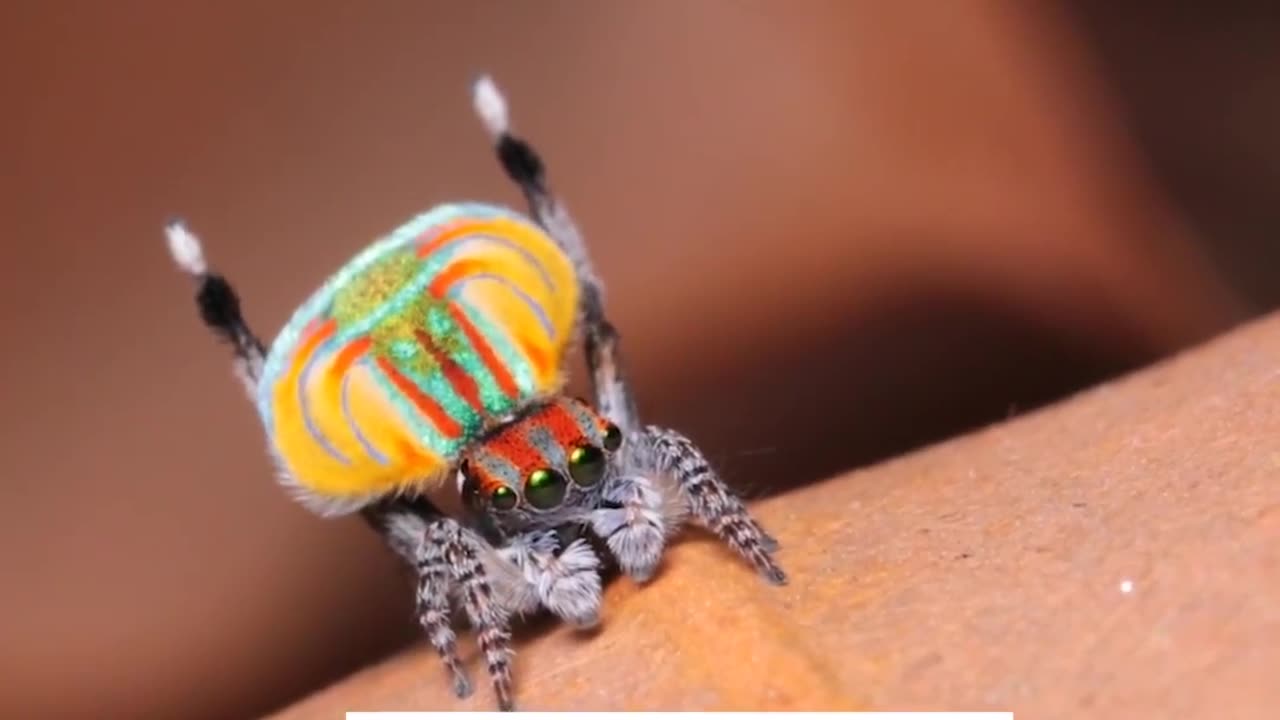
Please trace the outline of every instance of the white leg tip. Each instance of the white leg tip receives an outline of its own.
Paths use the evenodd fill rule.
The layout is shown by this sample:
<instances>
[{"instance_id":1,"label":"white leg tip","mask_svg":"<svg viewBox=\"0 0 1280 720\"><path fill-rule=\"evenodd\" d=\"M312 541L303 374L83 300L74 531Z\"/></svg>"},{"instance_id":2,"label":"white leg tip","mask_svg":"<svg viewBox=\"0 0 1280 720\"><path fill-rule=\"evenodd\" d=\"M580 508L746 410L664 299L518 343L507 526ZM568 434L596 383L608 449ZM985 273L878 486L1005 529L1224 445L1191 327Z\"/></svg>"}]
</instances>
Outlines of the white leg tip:
<instances>
[{"instance_id":1,"label":"white leg tip","mask_svg":"<svg viewBox=\"0 0 1280 720\"><path fill-rule=\"evenodd\" d=\"M509 120L507 106L505 99L490 76L486 74L480 76L475 82L473 88L473 103L475 111L488 133L495 139L508 132L509 128Z\"/></svg>"},{"instance_id":2,"label":"white leg tip","mask_svg":"<svg viewBox=\"0 0 1280 720\"><path fill-rule=\"evenodd\" d=\"M170 252L175 261L182 270L193 275L200 275L206 273L207 267L199 240L194 234L190 232L185 223L179 218L171 221L166 225L165 230Z\"/></svg>"}]
</instances>

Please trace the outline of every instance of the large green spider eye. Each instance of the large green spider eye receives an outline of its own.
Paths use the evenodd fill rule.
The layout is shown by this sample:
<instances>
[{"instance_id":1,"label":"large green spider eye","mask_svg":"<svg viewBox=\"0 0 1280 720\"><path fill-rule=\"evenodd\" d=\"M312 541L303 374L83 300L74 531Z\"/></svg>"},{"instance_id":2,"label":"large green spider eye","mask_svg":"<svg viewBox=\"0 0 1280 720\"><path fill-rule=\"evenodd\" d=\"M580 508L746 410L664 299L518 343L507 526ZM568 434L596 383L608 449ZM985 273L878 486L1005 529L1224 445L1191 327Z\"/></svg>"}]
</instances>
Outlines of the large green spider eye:
<instances>
[{"instance_id":1,"label":"large green spider eye","mask_svg":"<svg viewBox=\"0 0 1280 720\"><path fill-rule=\"evenodd\" d=\"M532 472L528 477L525 487L525 495L531 505L538 509L544 510L556 507L562 502L566 494L566 484L564 476L560 473L551 469L539 469Z\"/></svg>"},{"instance_id":2,"label":"large green spider eye","mask_svg":"<svg viewBox=\"0 0 1280 720\"><path fill-rule=\"evenodd\" d=\"M622 431L614 424L610 423L606 429L603 442L605 448L611 452L616 450L621 446L623 439Z\"/></svg>"},{"instance_id":3,"label":"large green spider eye","mask_svg":"<svg viewBox=\"0 0 1280 720\"><path fill-rule=\"evenodd\" d=\"M574 482L580 486L591 486L600 481L604 474L606 466L606 459L603 451L594 445L584 445L574 449L569 455L569 472Z\"/></svg>"},{"instance_id":4,"label":"large green spider eye","mask_svg":"<svg viewBox=\"0 0 1280 720\"><path fill-rule=\"evenodd\" d=\"M492 493L490 501L493 508L500 510L510 510L517 504L517 498L516 493L509 487L503 486L498 488Z\"/></svg>"}]
</instances>

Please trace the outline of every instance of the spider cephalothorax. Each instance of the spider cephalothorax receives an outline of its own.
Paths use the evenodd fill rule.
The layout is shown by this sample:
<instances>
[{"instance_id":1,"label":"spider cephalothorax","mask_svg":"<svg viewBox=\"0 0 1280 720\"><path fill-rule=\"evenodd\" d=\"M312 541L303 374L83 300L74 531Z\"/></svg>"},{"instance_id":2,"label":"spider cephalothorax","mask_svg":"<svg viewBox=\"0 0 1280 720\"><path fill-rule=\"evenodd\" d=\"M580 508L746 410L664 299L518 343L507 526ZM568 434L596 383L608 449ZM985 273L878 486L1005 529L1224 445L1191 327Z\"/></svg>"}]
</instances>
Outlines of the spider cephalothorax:
<instances>
[{"instance_id":1,"label":"spider cephalothorax","mask_svg":"<svg viewBox=\"0 0 1280 720\"><path fill-rule=\"evenodd\" d=\"M562 397L536 406L477 442L465 455L460 466L459 488L465 506L479 518L486 518L503 537L517 535L536 527L552 528L586 520L583 512L600 506L605 477L617 469L611 462L624 439L618 426L595 412L585 401Z\"/></svg>"},{"instance_id":2,"label":"spider cephalothorax","mask_svg":"<svg viewBox=\"0 0 1280 720\"><path fill-rule=\"evenodd\" d=\"M180 267L199 280L197 300L205 323L234 347L237 371L257 406L281 480L301 503L322 516L361 513L418 572L418 619L450 672L459 697L471 692L449 619L456 602L475 630L501 709L513 708L509 626L513 616L542 608L580 626L598 621L601 589L599 557L585 532L596 536L623 572L639 582L653 575L670 535L688 518L711 530L774 584L786 578L771 556L778 546L751 517L692 442L676 431L641 423L622 370L618 334L604 312L601 288L575 224L547 187L542 163L530 146L509 132L505 102L488 78L475 84L475 108L494 142L500 162L528 200L532 219L504 208L480 203L445 204L418 216L362 250L301 305L268 350L247 326L230 283L207 268L199 242L180 222L168 227L170 248ZM583 340L594 393L593 402L565 397L565 353L577 336ZM461 517L448 517L426 497L445 490L454 476L464 509Z\"/></svg>"}]
</instances>

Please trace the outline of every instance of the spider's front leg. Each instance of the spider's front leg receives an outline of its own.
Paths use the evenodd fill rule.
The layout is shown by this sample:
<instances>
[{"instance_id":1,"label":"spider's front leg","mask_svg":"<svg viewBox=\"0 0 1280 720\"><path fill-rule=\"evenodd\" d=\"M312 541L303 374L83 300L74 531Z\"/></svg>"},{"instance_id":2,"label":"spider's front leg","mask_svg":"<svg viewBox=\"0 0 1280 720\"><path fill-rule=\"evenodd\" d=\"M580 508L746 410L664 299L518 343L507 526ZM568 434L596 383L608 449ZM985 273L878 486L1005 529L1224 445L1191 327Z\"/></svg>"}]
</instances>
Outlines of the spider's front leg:
<instances>
[{"instance_id":1,"label":"spider's front leg","mask_svg":"<svg viewBox=\"0 0 1280 720\"><path fill-rule=\"evenodd\" d=\"M648 577L658 562L663 545L653 548L647 531L636 529L645 525L661 525L669 535L688 516L712 532L746 560L771 584L786 584L787 576L772 557L779 545L749 513L743 503L724 482L692 441L673 430L648 425L628 438L631 447L620 459L619 472L605 496L635 499L631 506L596 510L592 525L607 541L624 569L629 565L642 571L640 577ZM644 523L636 523L635 518L644 518Z\"/></svg>"},{"instance_id":2,"label":"spider's front leg","mask_svg":"<svg viewBox=\"0 0 1280 720\"><path fill-rule=\"evenodd\" d=\"M451 599L456 597L477 635L477 642L486 663L500 710L514 710L512 690L510 612L495 589L493 579L503 579L488 572L495 564L486 561L486 556L494 553L492 547L476 533L438 511L426 499L401 499L381 503L364 510L364 516L384 537L388 544L416 569L418 575L417 604L418 618L430 642L440 656L450 674L455 694L461 699L472 693L471 683L457 655L455 632L451 624Z\"/></svg>"}]
</instances>

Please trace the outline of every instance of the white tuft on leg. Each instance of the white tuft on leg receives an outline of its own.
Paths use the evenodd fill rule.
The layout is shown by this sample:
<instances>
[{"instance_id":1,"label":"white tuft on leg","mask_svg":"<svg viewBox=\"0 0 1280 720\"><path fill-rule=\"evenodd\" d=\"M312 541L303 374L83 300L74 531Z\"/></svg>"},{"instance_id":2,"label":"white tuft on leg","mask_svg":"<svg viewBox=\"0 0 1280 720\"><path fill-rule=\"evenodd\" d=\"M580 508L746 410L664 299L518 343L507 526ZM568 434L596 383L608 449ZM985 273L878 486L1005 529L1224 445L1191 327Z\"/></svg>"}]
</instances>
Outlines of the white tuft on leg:
<instances>
[{"instance_id":1,"label":"white tuft on leg","mask_svg":"<svg viewBox=\"0 0 1280 720\"><path fill-rule=\"evenodd\" d=\"M487 131L495 140L509 131L509 119L506 101L494 82L489 75L483 75L475 82L473 90L473 103L475 111Z\"/></svg>"},{"instance_id":2,"label":"white tuft on leg","mask_svg":"<svg viewBox=\"0 0 1280 720\"><path fill-rule=\"evenodd\" d=\"M203 275L207 270L207 266L199 240L186 226L182 221L176 220L169 223L165 229L170 251L175 261L181 269L193 275Z\"/></svg>"}]
</instances>

